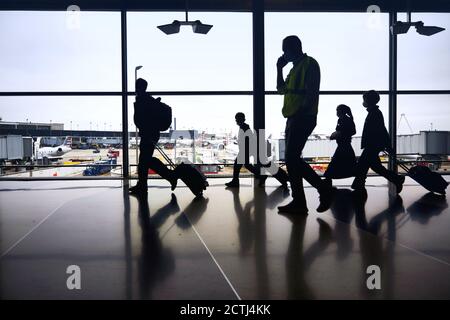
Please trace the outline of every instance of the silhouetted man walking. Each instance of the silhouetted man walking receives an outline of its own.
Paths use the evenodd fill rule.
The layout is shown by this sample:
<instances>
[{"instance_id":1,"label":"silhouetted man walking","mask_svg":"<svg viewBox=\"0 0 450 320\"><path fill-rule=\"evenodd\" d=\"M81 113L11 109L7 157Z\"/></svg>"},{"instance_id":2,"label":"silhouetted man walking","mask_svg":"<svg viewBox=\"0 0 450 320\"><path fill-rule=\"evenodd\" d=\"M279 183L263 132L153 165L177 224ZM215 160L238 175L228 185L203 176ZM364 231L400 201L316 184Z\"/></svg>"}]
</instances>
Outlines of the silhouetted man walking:
<instances>
[{"instance_id":1,"label":"silhouetted man walking","mask_svg":"<svg viewBox=\"0 0 450 320\"><path fill-rule=\"evenodd\" d=\"M173 170L169 170L159 159L153 156L155 146L160 137L160 132L158 128L158 123L161 119L161 111L159 107L158 101L146 92L148 82L141 78L136 80L136 101L134 104L134 124L139 128L140 143L139 148L140 152L139 156L138 173L138 182L136 186L129 189L131 194L143 195L147 195L147 185L148 171L149 167L162 177L170 182L172 191L176 188L177 178Z\"/></svg>"},{"instance_id":2,"label":"silhouetted man walking","mask_svg":"<svg viewBox=\"0 0 450 320\"><path fill-rule=\"evenodd\" d=\"M284 100L282 114L287 119L285 132L286 150L285 156L289 178L292 189L293 201L286 205L278 208L281 213L297 213L304 214L308 213L302 179L305 178L311 185L317 189L320 195L320 204L316 211L323 212L330 207L332 187L325 183L321 179L307 163L301 157L302 151L309 136L315 128L318 110L320 79L320 67L316 60L303 53L300 39L296 36L288 36L283 40L282 49L284 54L277 60L277 89L279 93L284 94ZM283 69L290 61L294 64L285 81L283 77Z\"/></svg>"},{"instance_id":3,"label":"silhouetted man walking","mask_svg":"<svg viewBox=\"0 0 450 320\"><path fill-rule=\"evenodd\" d=\"M225 184L228 187L239 187L239 174L242 167L243 166L256 176L259 180L259 186L263 186L267 178L267 175L261 175L259 169L250 163L250 148L249 144L250 142L248 136L245 135L252 131L251 130L249 125L245 121L245 114L241 112L237 112L235 116L236 123L240 128L238 137L239 145L244 141L244 150L239 149L239 154L234 163L233 170L233 179L229 182ZM274 176L283 186L287 188L288 177L285 171L280 168L279 167L277 172ZM244 159L244 163L241 163L237 160L241 160Z\"/></svg>"}]
</instances>

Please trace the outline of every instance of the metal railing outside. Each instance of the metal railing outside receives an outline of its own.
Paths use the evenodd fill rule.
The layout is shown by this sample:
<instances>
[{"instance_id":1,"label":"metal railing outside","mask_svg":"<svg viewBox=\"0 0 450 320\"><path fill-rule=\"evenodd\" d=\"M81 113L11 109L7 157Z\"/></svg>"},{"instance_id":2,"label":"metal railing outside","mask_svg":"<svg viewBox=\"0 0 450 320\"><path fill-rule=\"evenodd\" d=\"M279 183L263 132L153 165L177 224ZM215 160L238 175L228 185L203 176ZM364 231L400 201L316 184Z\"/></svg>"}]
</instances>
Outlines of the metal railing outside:
<instances>
[{"instance_id":1,"label":"metal railing outside","mask_svg":"<svg viewBox=\"0 0 450 320\"><path fill-rule=\"evenodd\" d=\"M62 164L46 165L23 164L21 165L0 165L0 171L2 175L0 175L0 181L6 181L53 180L121 180L126 178L123 175L122 164L92 164L70 164L66 165ZM120 172L116 175L84 176L59 176L39 177L33 176L34 170L26 170L3 175L3 169L4 170L8 170L24 168L38 168L45 169L68 168L72 167L80 167L84 168L91 167L103 167L120 168ZM403 160L399 163L407 164L408 166L419 165L424 165L430 167L429 164L438 164L449 163L449 170L433 170L433 166L431 169L442 175L450 175L450 160ZM225 178L232 177L232 174L217 173L213 174L204 174L209 178ZM232 167L233 163L206 163L200 164L196 163L195 165L215 166ZM307 161L308 164L313 165L328 165L331 161ZM149 174L148 179L162 179L156 174ZM25 176L19 177L13 175L19 173L28 173L31 175L26 177ZM239 175L242 177L252 177L251 173L244 172ZM281 167L285 167L284 161L276 161L275 163ZM135 174L130 176L126 179L137 179L137 175ZM369 176L375 176L378 174L373 173L369 173ZM130 167L137 167L137 164L131 164ZM382 163L386 164L389 162L383 159ZM405 174L402 170L399 174Z\"/></svg>"}]
</instances>

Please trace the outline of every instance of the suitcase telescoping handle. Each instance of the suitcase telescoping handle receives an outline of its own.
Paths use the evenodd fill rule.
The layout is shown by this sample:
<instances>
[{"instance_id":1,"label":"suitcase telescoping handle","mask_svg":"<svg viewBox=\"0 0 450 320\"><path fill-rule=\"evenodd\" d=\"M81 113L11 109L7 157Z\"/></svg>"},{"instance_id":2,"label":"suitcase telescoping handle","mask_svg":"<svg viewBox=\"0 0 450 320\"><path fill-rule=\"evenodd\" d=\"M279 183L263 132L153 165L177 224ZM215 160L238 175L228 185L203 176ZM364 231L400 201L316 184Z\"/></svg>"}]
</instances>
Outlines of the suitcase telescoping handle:
<instances>
[{"instance_id":1,"label":"suitcase telescoping handle","mask_svg":"<svg viewBox=\"0 0 450 320\"><path fill-rule=\"evenodd\" d=\"M155 147L158 151L163 157L168 164L173 168L171 169L175 169L175 165L171 159L168 156L157 143L158 142L153 142Z\"/></svg>"},{"instance_id":2,"label":"suitcase telescoping handle","mask_svg":"<svg viewBox=\"0 0 450 320\"><path fill-rule=\"evenodd\" d=\"M408 175L409 173L409 169L404 162L397 161L398 166L404 170ZM387 156L390 156L391 158L391 154L389 152L385 151L382 152Z\"/></svg>"}]
</instances>

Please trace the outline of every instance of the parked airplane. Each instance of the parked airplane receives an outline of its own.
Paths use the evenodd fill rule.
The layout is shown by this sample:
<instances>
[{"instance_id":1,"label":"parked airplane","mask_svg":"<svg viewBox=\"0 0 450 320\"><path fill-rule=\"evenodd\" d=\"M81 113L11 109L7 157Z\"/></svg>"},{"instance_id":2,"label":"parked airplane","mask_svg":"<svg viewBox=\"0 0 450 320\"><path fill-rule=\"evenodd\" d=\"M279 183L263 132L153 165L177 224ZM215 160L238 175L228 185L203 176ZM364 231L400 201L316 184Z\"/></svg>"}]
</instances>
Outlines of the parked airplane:
<instances>
[{"instance_id":1,"label":"parked airplane","mask_svg":"<svg viewBox=\"0 0 450 320\"><path fill-rule=\"evenodd\" d=\"M219 140L213 139L209 140L204 140L203 143L205 147L209 147L214 149L220 151L225 149L225 141L222 139Z\"/></svg>"},{"instance_id":2,"label":"parked airplane","mask_svg":"<svg viewBox=\"0 0 450 320\"><path fill-rule=\"evenodd\" d=\"M58 160L62 159L62 156L72 150L71 146L72 140L71 142L71 137L66 137L64 141L61 145L53 147L44 147L40 148L40 138L38 138L38 139L35 146L35 150L37 150L36 155L36 159L42 159L46 158L50 160Z\"/></svg>"}]
</instances>

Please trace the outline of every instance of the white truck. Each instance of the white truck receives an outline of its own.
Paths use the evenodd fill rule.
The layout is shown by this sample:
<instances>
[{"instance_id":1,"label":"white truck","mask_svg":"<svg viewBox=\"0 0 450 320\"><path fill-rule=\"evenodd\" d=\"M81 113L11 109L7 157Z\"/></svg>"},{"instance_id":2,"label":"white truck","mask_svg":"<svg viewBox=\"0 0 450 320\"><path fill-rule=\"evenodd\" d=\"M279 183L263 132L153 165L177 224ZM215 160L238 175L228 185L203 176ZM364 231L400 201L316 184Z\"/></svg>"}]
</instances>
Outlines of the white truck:
<instances>
[{"instance_id":1,"label":"white truck","mask_svg":"<svg viewBox=\"0 0 450 320\"><path fill-rule=\"evenodd\" d=\"M6 162L10 162L14 164L22 163L31 159L33 155L33 141L31 137L23 137L20 135L4 135L0 137L0 164L5 164Z\"/></svg>"}]
</instances>

